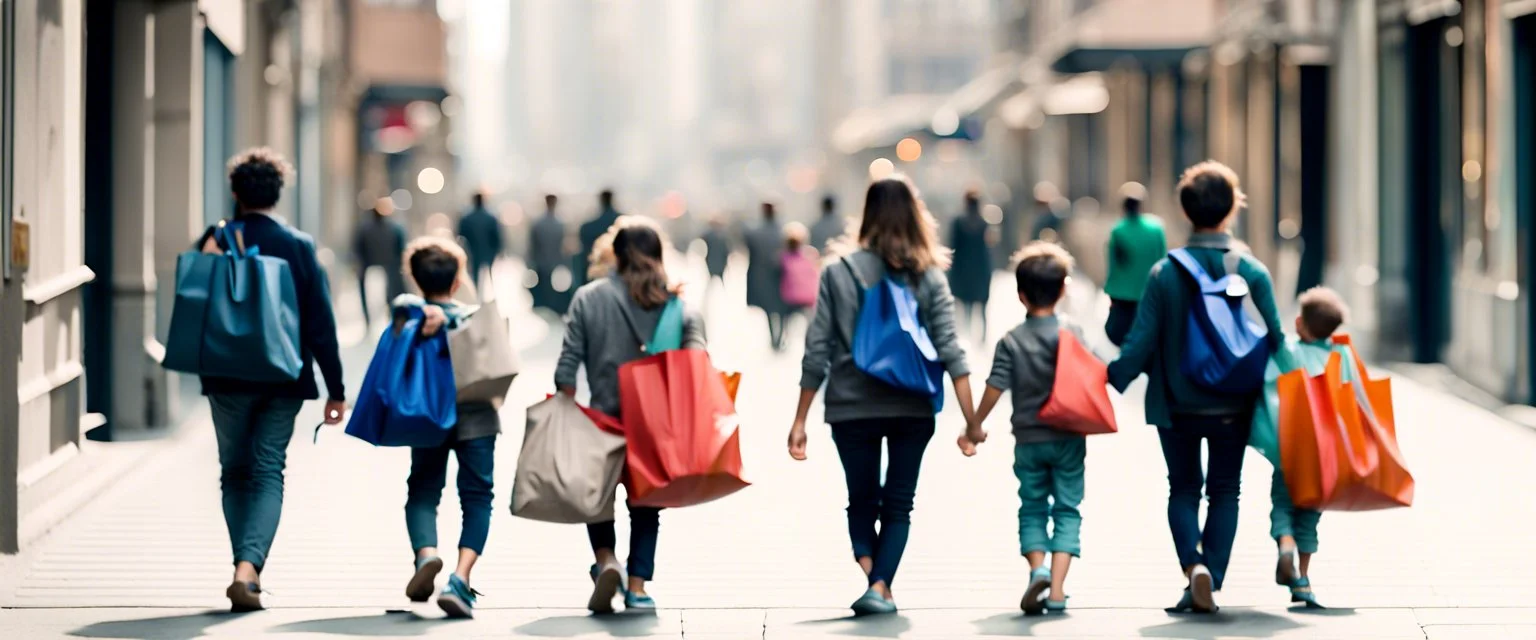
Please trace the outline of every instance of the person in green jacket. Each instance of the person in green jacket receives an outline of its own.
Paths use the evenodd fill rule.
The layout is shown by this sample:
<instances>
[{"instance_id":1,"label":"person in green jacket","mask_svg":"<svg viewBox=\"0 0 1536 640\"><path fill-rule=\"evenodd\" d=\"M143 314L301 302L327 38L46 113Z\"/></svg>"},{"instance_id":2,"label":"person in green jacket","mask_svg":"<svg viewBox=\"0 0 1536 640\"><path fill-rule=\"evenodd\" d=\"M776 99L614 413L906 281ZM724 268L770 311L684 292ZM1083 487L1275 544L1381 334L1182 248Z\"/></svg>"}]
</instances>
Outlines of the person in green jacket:
<instances>
[{"instance_id":1,"label":"person in green jacket","mask_svg":"<svg viewBox=\"0 0 1536 640\"><path fill-rule=\"evenodd\" d=\"M1298 299L1300 313L1295 322L1296 336L1287 338L1281 350L1290 356L1287 364L1278 352L1266 369L1264 396L1256 410L1249 443L1274 465L1271 490L1270 535L1276 542L1278 550L1276 583L1290 588L1292 603L1303 603L1310 608L1321 608L1311 588L1308 573L1312 557L1318 550L1317 526L1322 514L1316 510L1298 508L1293 505L1280 465L1278 425L1279 409L1277 382L1281 374L1303 369L1308 376L1322 375L1332 353L1339 353L1343 359L1343 380L1350 383L1354 378L1354 355L1349 346L1333 343L1331 339L1347 319L1348 309L1336 292L1323 286L1305 291Z\"/></svg>"},{"instance_id":2,"label":"person in green jacket","mask_svg":"<svg viewBox=\"0 0 1536 640\"><path fill-rule=\"evenodd\" d=\"M1111 306L1105 328L1108 339L1117 346L1122 346L1135 320L1138 306L1151 268L1168 253L1163 224L1160 217L1142 212L1146 191L1140 183L1130 182L1122 187L1125 216L1112 230L1108 243L1108 272L1104 288L1111 301Z\"/></svg>"}]
</instances>

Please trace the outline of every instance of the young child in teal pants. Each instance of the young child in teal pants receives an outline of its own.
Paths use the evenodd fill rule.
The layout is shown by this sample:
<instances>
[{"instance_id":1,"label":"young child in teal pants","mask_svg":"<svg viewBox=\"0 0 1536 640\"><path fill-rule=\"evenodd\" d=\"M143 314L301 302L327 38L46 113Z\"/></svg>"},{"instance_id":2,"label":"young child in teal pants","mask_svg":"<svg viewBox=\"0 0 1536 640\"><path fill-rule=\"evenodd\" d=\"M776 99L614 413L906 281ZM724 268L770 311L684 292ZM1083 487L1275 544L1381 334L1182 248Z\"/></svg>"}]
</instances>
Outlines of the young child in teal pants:
<instances>
[{"instance_id":1,"label":"young child in teal pants","mask_svg":"<svg viewBox=\"0 0 1536 640\"><path fill-rule=\"evenodd\" d=\"M1265 394L1256 411L1250 443L1274 465L1271 494L1271 537L1276 541L1278 550L1276 583L1290 588L1293 602L1303 603L1310 608L1321 608L1311 588L1308 573L1312 557L1318 550L1317 528L1322 512L1297 508L1292 504L1280 464L1278 438L1278 403L1277 380L1284 372L1275 357L1271 360L1266 372ZM1338 351L1343 357L1343 379L1347 382L1354 379L1354 356L1348 346L1332 344L1331 339L1347 318L1348 309L1336 292L1319 286L1299 296L1300 315L1296 318L1296 336L1287 338L1283 348L1290 356L1293 369L1304 369L1308 375L1320 375L1326 366L1330 355Z\"/></svg>"},{"instance_id":2,"label":"young child in teal pants","mask_svg":"<svg viewBox=\"0 0 1536 640\"><path fill-rule=\"evenodd\" d=\"M1073 260L1066 250L1055 244L1036 241L1025 247L1015 258L1018 293L1028 312L1025 321L1005 335L996 347L992 370L974 419L958 442L963 453L969 457L987 436L981 426L1005 391L1012 391L1012 430L1016 439L1014 470L1020 484L1019 532L1021 553L1027 558L1032 572L1020 606L1027 615L1066 610L1064 584L1072 559L1081 555L1079 506L1084 496L1086 442L1083 435L1056 429L1039 418L1039 411L1050 396L1057 373L1056 358L1060 329L1066 328L1085 344L1081 329L1055 312L1063 296Z\"/></svg>"}]
</instances>

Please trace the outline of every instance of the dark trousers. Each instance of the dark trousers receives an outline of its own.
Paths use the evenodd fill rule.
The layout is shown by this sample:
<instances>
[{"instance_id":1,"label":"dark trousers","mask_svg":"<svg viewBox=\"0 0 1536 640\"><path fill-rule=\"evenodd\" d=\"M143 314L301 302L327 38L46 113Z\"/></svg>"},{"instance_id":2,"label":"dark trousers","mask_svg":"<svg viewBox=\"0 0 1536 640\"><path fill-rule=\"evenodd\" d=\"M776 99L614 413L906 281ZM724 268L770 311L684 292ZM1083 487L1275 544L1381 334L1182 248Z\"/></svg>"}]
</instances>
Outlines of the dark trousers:
<instances>
[{"instance_id":1,"label":"dark trousers","mask_svg":"<svg viewBox=\"0 0 1536 640\"><path fill-rule=\"evenodd\" d=\"M784 332L786 319L786 315L781 311L768 310L766 313L770 336L771 346L774 350L780 350L783 348Z\"/></svg>"},{"instance_id":2,"label":"dark trousers","mask_svg":"<svg viewBox=\"0 0 1536 640\"><path fill-rule=\"evenodd\" d=\"M1251 412L1235 415L1198 415L1176 414L1172 416L1173 427L1158 430L1168 471L1170 491L1167 512L1170 529L1181 568L1203 563L1211 572L1215 590L1221 588L1229 562L1238 524L1241 471L1252 419ZM1209 502L1205 525L1201 526L1199 513L1202 488ZM1201 442L1206 441L1209 451L1208 464L1202 465Z\"/></svg>"},{"instance_id":3,"label":"dark trousers","mask_svg":"<svg viewBox=\"0 0 1536 640\"><path fill-rule=\"evenodd\" d=\"M388 314L388 307L394 302L395 298L405 292L404 277L402 271L402 265L396 264L392 265L363 265L357 273L359 294L365 323L371 325L368 293L366 283L368 270L376 266L384 269L386 276L386 314Z\"/></svg>"},{"instance_id":4,"label":"dark trousers","mask_svg":"<svg viewBox=\"0 0 1536 640\"><path fill-rule=\"evenodd\" d=\"M1105 327L1106 334L1111 343L1117 346L1122 346L1134 324L1139 302L1115 299L1111 299L1111 305Z\"/></svg>"},{"instance_id":5,"label":"dark trousers","mask_svg":"<svg viewBox=\"0 0 1536 640\"><path fill-rule=\"evenodd\" d=\"M849 533L855 558L869 557L874 562L868 583L884 582L888 586L892 584L908 540L911 514L923 454L935 431L935 420L930 417L856 420L832 424L832 435L844 469L849 497L847 512ZM881 481L882 443L885 447L887 459L885 478Z\"/></svg>"},{"instance_id":6,"label":"dark trousers","mask_svg":"<svg viewBox=\"0 0 1536 640\"><path fill-rule=\"evenodd\" d=\"M408 496L405 508L407 529L413 550L437 546L437 513L446 480L448 458L451 452L458 460L457 484L462 516L459 548L483 554L492 515L494 466L496 435L462 441L450 441L439 447L412 449L412 465L408 481Z\"/></svg>"},{"instance_id":7,"label":"dark trousers","mask_svg":"<svg viewBox=\"0 0 1536 640\"><path fill-rule=\"evenodd\" d=\"M977 342L984 341L987 335L986 301L967 301L956 299L958 304L964 312L965 329L967 333L974 327L978 319L980 323L980 333L974 336Z\"/></svg>"},{"instance_id":8,"label":"dark trousers","mask_svg":"<svg viewBox=\"0 0 1536 640\"><path fill-rule=\"evenodd\" d=\"M630 546L627 564L627 572L629 576L649 581L653 579L654 574L656 550L659 533L659 518L660 508L639 506L626 503L630 519ZM617 539L615 521L588 524L587 529L591 545L594 551L601 549L616 550Z\"/></svg>"}]
</instances>

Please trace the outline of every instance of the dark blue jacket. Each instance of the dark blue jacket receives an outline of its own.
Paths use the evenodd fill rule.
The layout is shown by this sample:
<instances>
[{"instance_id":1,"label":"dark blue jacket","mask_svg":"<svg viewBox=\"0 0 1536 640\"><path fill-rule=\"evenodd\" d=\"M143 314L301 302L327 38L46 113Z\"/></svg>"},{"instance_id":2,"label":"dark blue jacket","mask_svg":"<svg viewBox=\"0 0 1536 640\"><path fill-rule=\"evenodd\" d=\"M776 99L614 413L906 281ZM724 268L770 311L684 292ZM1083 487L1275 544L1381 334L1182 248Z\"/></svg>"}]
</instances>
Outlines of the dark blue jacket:
<instances>
[{"instance_id":1,"label":"dark blue jacket","mask_svg":"<svg viewBox=\"0 0 1536 640\"><path fill-rule=\"evenodd\" d=\"M311 236L269 216L260 214L246 214L237 218L242 224L242 237L246 247L258 247L261 255L280 258L288 262L295 286L300 324L300 344L303 366L298 380L282 383L263 383L211 377L201 377L203 395L246 394L310 400L320 398L312 364L317 362L325 379L328 399L345 400L340 354L327 274L317 261L315 243ZM210 226L195 246L202 247L215 229Z\"/></svg>"}]
</instances>

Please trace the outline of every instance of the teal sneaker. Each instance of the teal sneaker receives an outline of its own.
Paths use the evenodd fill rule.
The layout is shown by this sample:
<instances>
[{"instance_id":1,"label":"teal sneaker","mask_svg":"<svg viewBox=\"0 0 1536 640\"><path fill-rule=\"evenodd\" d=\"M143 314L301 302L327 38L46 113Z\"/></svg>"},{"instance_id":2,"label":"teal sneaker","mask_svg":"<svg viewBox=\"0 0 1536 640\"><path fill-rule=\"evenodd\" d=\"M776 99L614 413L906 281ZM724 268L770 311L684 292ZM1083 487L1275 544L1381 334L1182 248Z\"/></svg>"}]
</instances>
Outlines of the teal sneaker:
<instances>
[{"instance_id":1,"label":"teal sneaker","mask_svg":"<svg viewBox=\"0 0 1536 640\"><path fill-rule=\"evenodd\" d=\"M897 608L894 602L885 598L877 591L872 586L857 600L850 607L856 614L861 616L868 615L889 614L897 612Z\"/></svg>"},{"instance_id":2,"label":"teal sneaker","mask_svg":"<svg viewBox=\"0 0 1536 640\"><path fill-rule=\"evenodd\" d=\"M636 594L624 589L623 594L624 602L626 611L641 612L654 612L657 607L655 600L649 594Z\"/></svg>"},{"instance_id":3,"label":"teal sneaker","mask_svg":"<svg viewBox=\"0 0 1536 640\"><path fill-rule=\"evenodd\" d=\"M1305 577L1297 577L1290 583L1291 599L1291 603L1303 603L1306 608L1317 609L1327 609L1317 601L1315 594L1312 589L1309 579Z\"/></svg>"},{"instance_id":4,"label":"teal sneaker","mask_svg":"<svg viewBox=\"0 0 1536 640\"><path fill-rule=\"evenodd\" d=\"M439 596L437 603L449 618L460 619L473 619L473 610L479 593L471 588L457 575L452 575Z\"/></svg>"},{"instance_id":5,"label":"teal sneaker","mask_svg":"<svg viewBox=\"0 0 1536 640\"><path fill-rule=\"evenodd\" d=\"M1030 580L1020 604L1021 608L1026 615L1039 615L1045 611L1045 594L1049 591L1051 583L1051 574L1049 568L1042 566L1031 571Z\"/></svg>"}]
</instances>

